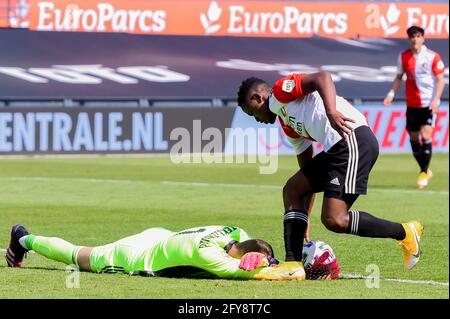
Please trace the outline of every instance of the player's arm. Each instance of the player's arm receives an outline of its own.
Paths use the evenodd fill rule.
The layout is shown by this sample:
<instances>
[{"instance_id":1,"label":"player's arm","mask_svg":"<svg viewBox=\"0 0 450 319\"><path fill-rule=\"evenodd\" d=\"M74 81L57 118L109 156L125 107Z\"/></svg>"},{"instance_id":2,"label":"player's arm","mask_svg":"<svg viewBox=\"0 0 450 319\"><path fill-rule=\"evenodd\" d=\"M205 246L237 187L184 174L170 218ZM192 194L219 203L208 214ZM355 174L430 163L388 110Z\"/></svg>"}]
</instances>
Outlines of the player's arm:
<instances>
[{"instance_id":1,"label":"player's arm","mask_svg":"<svg viewBox=\"0 0 450 319\"><path fill-rule=\"evenodd\" d=\"M398 90L401 86L402 85L402 81L403 73L399 74L397 74L392 84L392 86L390 90L387 94L384 100L384 105L386 106L391 105L395 95Z\"/></svg>"},{"instance_id":2,"label":"player's arm","mask_svg":"<svg viewBox=\"0 0 450 319\"><path fill-rule=\"evenodd\" d=\"M445 70L445 66L439 54L435 54L435 56L432 63L432 72L435 77L436 77L436 81L433 94L433 98L430 104L430 110L431 108L433 114L437 113L438 111L439 105L439 101L444 89L445 85L444 74Z\"/></svg>"},{"instance_id":3,"label":"player's arm","mask_svg":"<svg viewBox=\"0 0 450 319\"><path fill-rule=\"evenodd\" d=\"M439 105L439 101L443 92L445 86L445 82L444 75L443 73L436 75L436 80L437 80L435 88L435 90L432 102L431 101L430 107L432 111L432 113L437 113L438 111Z\"/></svg>"},{"instance_id":4,"label":"player's arm","mask_svg":"<svg viewBox=\"0 0 450 319\"><path fill-rule=\"evenodd\" d=\"M402 55L400 54L397 59L397 74L392 84L391 88L387 94L384 100L384 105L386 106L391 105L395 95L398 90L401 87L403 80L404 71L403 66Z\"/></svg>"},{"instance_id":5,"label":"player's arm","mask_svg":"<svg viewBox=\"0 0 450 319\"><path fill-rule=\"evenodd\" d=\"M311 213L314 204L315 198L315 193L313 193L305 197L305 208L307 211L308 217L308 221L307 228L305 232L305 239L308 243L310 240L310 227L309 229ZM312 145L311 145L302 153L297 155L297 160L300 168L302 168L309 160L313 158L314 153Z\"/></svg>"},{"instance_id":6,"label":"player's arm","mask_svg":"<svg viewBox=\"0 0 450 319\"><path fill-rule=\"evenodd\" d=\"M317 91L321 97L323 101L327 116L332 127L343 137L351 133L352 127L346 122L355 122L353 119L345 117L339 112L336 109L336 90L332 79L330 73L326 72L317 72L319 73L304 74L301 81L301 88L304 95L312 92Z\"/></svg>"},{"instance_id":7,"label":"player's arm","mask_svg":"<svg viewBox=\"0 0 450 319\"><path fill-rule=\"evenodd\" d=\"M198 256L193 262L195 266L215 275L221 278L230 279L258 279L257 276L265 266L257 268L251 271L247 271L239 268L240 260L232 257L225 252L222 248L213 246L211 247L200 248Z\"/></svg>"}]
</instances>

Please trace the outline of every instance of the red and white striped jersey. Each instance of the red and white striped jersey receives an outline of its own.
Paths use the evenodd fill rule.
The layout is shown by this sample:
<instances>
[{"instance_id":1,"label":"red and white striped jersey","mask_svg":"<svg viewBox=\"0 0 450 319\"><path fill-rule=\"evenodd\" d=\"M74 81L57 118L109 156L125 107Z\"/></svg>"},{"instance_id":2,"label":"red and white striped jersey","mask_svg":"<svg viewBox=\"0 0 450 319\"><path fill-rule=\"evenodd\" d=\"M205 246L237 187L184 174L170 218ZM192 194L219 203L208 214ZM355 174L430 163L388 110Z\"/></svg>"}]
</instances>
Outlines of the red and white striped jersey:
<instances>
[{"instance_id":1,"label":"red and white striped jersey","mask_svg":"<svg viewBox=\"0 0 450 319\"><path fill-rule=\"evenodd\" d=\"M397 66L397 73L401 75L405 73L406 75L406 103L408 107L420 108L423 107L429 107L435 93L435 76L443 73L445 69L444 64L439 54L429 49L424 44L418 54L412 54L411 48L399 54Z\"/></svg>"},{"instance_id":2,"label":"red and white striped jersey","mask_svg":"<svg viewBox=\"0 0 450 319\"><path fill-rule=\"evenodd\" d=\"M272 93L269 99L269 107L272 112L278 115L279 121L290 142L293 146L296 154L301 154L315 141L322 143L325 152L342 139L338 132L332 127L328 119L322 98L317 91L304 95L301 88L301 81L304 74L294 73L280 79L274 84ZM336 96L336 109L346 117L354 119L355 123L348 122L353 129L363 125L368 126L366 118L344 98Z\"/></svg>"}]
</instances>

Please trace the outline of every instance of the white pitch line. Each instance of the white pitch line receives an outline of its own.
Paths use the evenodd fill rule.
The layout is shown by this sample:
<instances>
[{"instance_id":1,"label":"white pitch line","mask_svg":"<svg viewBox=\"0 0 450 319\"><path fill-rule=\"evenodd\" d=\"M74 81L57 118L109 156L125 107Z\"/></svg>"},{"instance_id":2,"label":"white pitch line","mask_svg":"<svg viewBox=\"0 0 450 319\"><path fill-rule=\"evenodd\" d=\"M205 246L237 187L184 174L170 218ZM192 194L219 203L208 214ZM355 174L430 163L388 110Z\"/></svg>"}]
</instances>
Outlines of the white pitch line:
<instances>
[{"instance_id":1,"label":"white pitch line","mask_svg":"<svg viewBox=\"0 0 450 319\"><path fill-rule=\"evenodd\" d=\"M281 189L283 185L261 184L226 183L193 182L175 181L154 181L136 180L114 179L79 178L68 178L60 177L62 178L50 177L16 177L0 177L0 180L23 181L67 181L80 182L103 183L128 184L154 184L156 183L164 185L200 187L212 187L235 188L252 188L275 189ZM418 190L387 188L370 188L369 192L393 193L420 194L428 195L426 194L449 195L448 191Z\"/></svg>"},{"instance_id":2,"label":"white pitch line","mask_svg":"<svg viewBox=\"0 0 450 319\"><path fill-rule=\"evenodd\" d=\"M449 286L449 282L439 282L431 280L414 280L395 278L387 278L381 277L378 279L385 281L390 281L403 283L420 284L424 284L445 286ZM366 276L359 274L352 274L348 273L350 274L342 274L341 273L340 278L345 279L368 279L372 280L375 278L371 276Z\"/></svg>"}]
</instances>

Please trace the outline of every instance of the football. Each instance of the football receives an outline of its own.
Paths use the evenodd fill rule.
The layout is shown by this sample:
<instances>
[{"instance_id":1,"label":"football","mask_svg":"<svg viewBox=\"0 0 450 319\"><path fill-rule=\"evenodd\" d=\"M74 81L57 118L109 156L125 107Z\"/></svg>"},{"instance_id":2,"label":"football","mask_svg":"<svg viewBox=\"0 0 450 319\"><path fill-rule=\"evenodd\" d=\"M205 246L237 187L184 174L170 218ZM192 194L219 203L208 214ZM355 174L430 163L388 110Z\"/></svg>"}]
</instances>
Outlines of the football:
<instances>
[{"instance_id":1,"label":"football","mask_svg":"<svg viewBox=\"0 0 450 319\"><path fill-rule=\"evenodd\" d=\"M324 242L316 240L312 240L307 243L303 246L302 260L304 267L306 275L306 279L323 279L338 279L339 277L340 271L336 257L331 246Z\"/></svg>"}]
</instances>

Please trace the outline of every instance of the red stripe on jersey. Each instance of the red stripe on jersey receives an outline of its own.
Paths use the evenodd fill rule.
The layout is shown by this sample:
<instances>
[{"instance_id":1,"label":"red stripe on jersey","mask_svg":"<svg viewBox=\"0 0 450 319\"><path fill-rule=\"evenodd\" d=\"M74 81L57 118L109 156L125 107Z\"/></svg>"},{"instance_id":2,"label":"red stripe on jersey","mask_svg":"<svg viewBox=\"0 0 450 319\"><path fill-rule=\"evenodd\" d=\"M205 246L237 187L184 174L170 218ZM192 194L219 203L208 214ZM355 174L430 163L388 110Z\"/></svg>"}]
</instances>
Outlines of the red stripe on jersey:
<instances>
[{"instance_id":1,"label":"red stripe on jersey","mask_svg":"<svg viewBox=\"0 0 450 319\"><path fill-rule=\"evenodd\" d=\"M273 89L273 94L276 99L280 102L286 104L292 101L297 99L301 99L305 96L302 91L301 86L301 80L304 74L294 73L280 79L274 84ZM286 81L293 81L294 85L291 91L287 92L286 90L283 90L283 83Z\"/></svg>"},{"instance_id":2,"label":"red stripe on jersey","mask_svg":"<svg viewBox=\"0 0 450 319\"><path fill-rule=\"evenodd\" d=\"M406 83L406 99L407 103L406 103L408 107L418 107L416 108L422 107L422 101L421 103L420 93L416 83L415 74L416 64L415 57L410 49L403 52L401 57L402 61L403 69L407 76Z\"/></svg>"},{"instance_id":3,"label":"red stripe on jersey","mask_svg":"<svg viewBox=\"0 0 450 319\"><path fill-rule=\"evenodd\" d=\"M283 130L286 135L292 138L300 138L301 136L290 127L284 123L284 122L281 117L278 116L278 119Z\"/></svg>"},{"instance_id":4,"label":"red stripe on jersey","mask_svg":"<svg viewBox=\"0 0 450 319\"><path fill-rule=\"evenodd\" d=\"M444 73L445 69L445 67L443 67L443 63L439 54L434 52L435 54L432 64L432 70L434 75L436 76L440 74ZM439 61L441 65L441 67L439 70L438 65ZM430 49L429 51L431 51Z\"/></svg>"}]
</instances>

